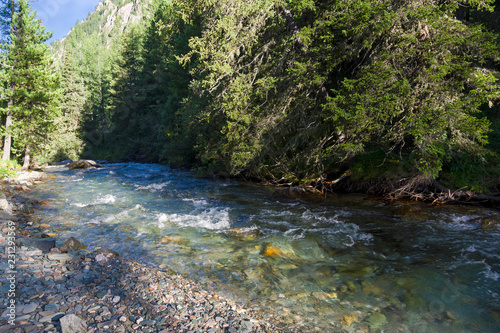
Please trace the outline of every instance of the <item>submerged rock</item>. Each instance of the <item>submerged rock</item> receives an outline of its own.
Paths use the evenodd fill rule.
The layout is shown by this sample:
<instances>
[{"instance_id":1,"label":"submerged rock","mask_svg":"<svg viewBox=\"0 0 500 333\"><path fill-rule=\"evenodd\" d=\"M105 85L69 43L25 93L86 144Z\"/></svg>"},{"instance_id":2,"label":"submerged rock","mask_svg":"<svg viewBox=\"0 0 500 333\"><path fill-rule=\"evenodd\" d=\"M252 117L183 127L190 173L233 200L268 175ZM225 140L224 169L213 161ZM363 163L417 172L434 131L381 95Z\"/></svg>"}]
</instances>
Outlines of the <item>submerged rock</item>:
<instances>
[{"instance_id":1,"label":"submerged rock","mask_svg":"<svg viewBox=\"0 0 500 333\"><path fill-rule=\"evenodd\" d=\"M281 249L275 246L268 244L270 245L267 245L263 252L264 257L265 256L268 256L283 255L284 253Z\"/></svg>"},{"instance_id":2,"label":"submerged rock","mask_svg":"<svg viewBox=\"0 0 500 333\"><path fill-rule=\"evenodd\" d=\"M162 238L161 237L160 243L166 243L177 242L181 242L182 240L182 239L177 237L171 236L166 236Z\"/></svg>"},{"instance_id":3,"label":"submerged rock","mask_svg":"<svg viewBox=\"0 0 500 333\"><path fill-rule=\"evenodd\" d=\"M69 170L78 169L91 169L103 167L103 166L95 161L91 160L79 160L77 161L71 161L68 166L69 168Z\"/></svg>"},{"instance_id":4,"label":"submerged rock","mask_svg":"<svg viewBox=\"0 0 500 333\"><path fill-rule=\"evenodd\" d=\"M428 209L417 203L410 203L403 205L395 210L393 213L396 217L413 220L427 220L431 217L430 216L429 212L425 209Z\"/></svg>"},{"instance_id":5,"label":"submerged rock","mask_svg":"<svg viewBox=\"0 0 500 333\"><path fill-rule=\"evenodd\" d=\"M375 312L369 316L367 321L371 331L377 331L381 329L382 327L388 323L388 321L386 317L383 313L379 312Z\"/></svg>"},{"instance_id":6,"label":"submerged rock","mask_svg":"<svg viewBox=\"0 0 500 333\"><path fill-rule=\"evenodd\" d=\"M273 198L292 199L300 198L313 197L317 198L323 195L323 193L317 189L313 187L305 186L292 186L294 187L289 187L277 190L271 194Z\"/></svg>"},{"instance_id":7,"label":"submerged rock","mask_svg":"<svg viewBox=\"0 0 500 333\"><path fill-rule=\"evenodd\" d=\"M482 219L481 224L481 228L486 230L487 229L491 229L497 226L500 226L500 215L491 215L493 216L489 216Z\"/></svg>"},{"instance_id":8,"label":"submerged rock","mask_svg":"<svg viewBox=\"0 0 500 333\"><path fill-rule=\"evenodd\" d=\"M107 258L116 257L120 257L120 254L117 252L113 250L105 248L96 248L96 249L94 252L96 256L100 254L102 254L106 256Z\"/></svg>"},{"instance_id":9,"label":"submerged rock","mask_svg":"<svg viewBox=\"0 0 500 333\"><path fill-rule=\"evenodd\" d=\"M237 227L227 231L226 233L229 237L237 239L241 241L254 241L262 235L261 231L257 229L254 229Z\"/></svg>"}]
</instances>

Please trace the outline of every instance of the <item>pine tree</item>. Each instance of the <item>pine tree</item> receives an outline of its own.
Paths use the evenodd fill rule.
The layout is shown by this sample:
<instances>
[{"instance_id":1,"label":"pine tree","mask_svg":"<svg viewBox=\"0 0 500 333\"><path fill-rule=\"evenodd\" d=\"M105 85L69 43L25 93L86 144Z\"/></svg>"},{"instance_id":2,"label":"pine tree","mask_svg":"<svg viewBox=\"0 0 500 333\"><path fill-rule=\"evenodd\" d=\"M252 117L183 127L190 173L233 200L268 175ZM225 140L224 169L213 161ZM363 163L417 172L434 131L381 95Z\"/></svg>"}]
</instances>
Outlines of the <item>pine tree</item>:
<instances>
[{"instance_id":1,"label":"pine tree","mask_svg":"<svg viewBox=\"0 0 500 333\"><path fill-rule=\"evenodd\" d=\"M41 24L40 20L36 19L36 13L32 12L26 0L20 0L18 10L13 17L13 28L10 35L11 41L7 48L9 60L7 74L13 88L9 95L10 102L7 112L12 115L12 125L8 130L7 135L12 135L15 147L24 151L23 169L28 169L32 153L42 150L47 141L48 135L53 129L53 121L58 111L57 107L58 93L58 80L49 49L45 43L51 36ZM10 153L9 147L4 146L4 157L8 157Z\"/></svg>"}]
</instances>

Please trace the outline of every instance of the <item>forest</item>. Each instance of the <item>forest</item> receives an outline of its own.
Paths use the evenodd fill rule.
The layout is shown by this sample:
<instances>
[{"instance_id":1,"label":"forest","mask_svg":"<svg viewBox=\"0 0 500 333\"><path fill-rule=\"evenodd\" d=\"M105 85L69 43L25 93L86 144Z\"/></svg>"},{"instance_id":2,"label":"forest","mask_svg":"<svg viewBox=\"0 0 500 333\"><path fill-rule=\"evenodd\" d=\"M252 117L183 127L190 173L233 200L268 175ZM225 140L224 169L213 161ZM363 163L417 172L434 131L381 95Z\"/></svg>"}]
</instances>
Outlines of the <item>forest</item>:
<instances>
[{"instance_id":1,"label":"forest","mask_svg":"<svg viewBox=\"0 0 500 333\"><path fill-rule=\"evenodd\" d=\"M356 191L417 198L423 187L442 191L494 195L500 192L500 72L500 1L412 0L324 0L217 0L105 0L63 39L46 46L49 36L24 1L2 0L2 146L4 160L13 159L33 168L67 159L91 158L113 161L155 162L191 169L202 175L221 175L278 185L310 184L324 191Z\"/></svg>"}]
</instances>

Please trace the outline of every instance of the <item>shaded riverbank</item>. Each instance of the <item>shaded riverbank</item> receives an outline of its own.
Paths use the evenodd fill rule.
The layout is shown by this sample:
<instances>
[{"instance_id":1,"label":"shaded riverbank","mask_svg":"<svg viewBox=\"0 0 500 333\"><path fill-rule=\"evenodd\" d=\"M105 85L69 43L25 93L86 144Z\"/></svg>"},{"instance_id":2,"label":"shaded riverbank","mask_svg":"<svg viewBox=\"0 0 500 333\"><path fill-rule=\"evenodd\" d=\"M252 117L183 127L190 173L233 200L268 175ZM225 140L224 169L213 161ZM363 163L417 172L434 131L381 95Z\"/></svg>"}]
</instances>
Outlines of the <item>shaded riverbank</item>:
<instances>
[{"instance_id":1,"label":"shaded riverbank","mask_svg":"<svg viewBox=\"0 0 500 333\"><path fill-rule=\"evenodd\" d=\"M16 297L9 299L7 289L9 285L6 275L2 273L2 315L0 319L0 332L60 332L64 318L75 320L71 315L75 315L82 320L87 332L273 332L286 331L278 319L247 309L208 290L198 283L176 274L163 265L145 265L116 255L116 252L103 249L94 249L93 251L70 249L69 253L63 253L57 248L46 253L35 247L17 246L16 251L15 273ZM47 203L25 199L23 193L30 191L33 180L4 184L3 192L7 193L5 210L16 214L23 213L20 220L14 215L6 215L0 223L2 249L7 246L9 227L15 225L16 238L32 238L48 240L40 237L47 226L37 222L37 208ZM2 271L6 272L8 259L6 250L1 252ZM15 316L7 307L11 299L15 299ZM63 240L57 240L59 246Z\"/></svg>"}]
</instances>

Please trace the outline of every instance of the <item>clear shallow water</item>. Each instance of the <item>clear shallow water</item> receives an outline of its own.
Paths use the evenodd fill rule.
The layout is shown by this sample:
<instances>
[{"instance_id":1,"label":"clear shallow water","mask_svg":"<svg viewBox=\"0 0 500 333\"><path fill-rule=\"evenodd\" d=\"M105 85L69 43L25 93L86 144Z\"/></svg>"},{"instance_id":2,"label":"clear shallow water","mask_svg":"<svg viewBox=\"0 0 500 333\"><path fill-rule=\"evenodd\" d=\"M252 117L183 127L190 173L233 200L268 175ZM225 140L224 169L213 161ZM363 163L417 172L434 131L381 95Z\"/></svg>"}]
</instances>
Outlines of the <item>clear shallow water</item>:
<instances>
[{"instance_id":1,"label":"clear shallow water","mask_svg":"<svg viewBox=\"0 0 500 333\"><path fill-rule=\"evenodd\" d=\"M270 196L274 189L235 182L217 182L195 177L190 173L173 170L159 164L110 164L99 170L48 170L58 176L37 186L29 195L33 199L48 200L49 204L41 212L42 222L49 224L59 241L74 236L92 249L99 246L112 249L128 257L164 264L177 272L202 282L251 307L280 315L303 331L342 332L500 332L500 228L483 230L476 218L499 213L483 208L385 205L359 196L339 196L320 201L277 200Z\"/></svg>"}]
</instances>

